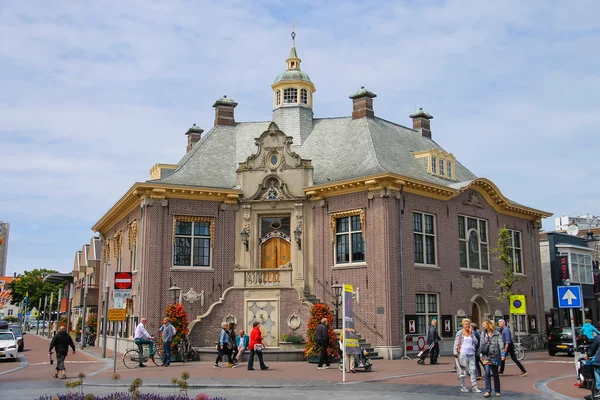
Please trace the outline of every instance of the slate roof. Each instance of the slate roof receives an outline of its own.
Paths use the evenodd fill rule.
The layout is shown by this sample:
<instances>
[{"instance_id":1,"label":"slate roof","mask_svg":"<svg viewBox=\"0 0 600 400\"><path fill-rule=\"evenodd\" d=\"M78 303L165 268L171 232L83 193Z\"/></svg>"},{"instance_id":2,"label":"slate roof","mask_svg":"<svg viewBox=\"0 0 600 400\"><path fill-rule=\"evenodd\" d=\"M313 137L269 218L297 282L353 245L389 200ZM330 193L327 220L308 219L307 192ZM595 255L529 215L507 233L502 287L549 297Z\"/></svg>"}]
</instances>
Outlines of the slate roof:
<instances>
[{"instance_id":1,"label":"slate roof","mask_svg":"<svg viewBox=\"0 0 600 400\"><path fill-rule=\"evenodd\" d=\"M474 180L476 176L456 160L455 165L455 181L445 179L428 174L422 163L413 156L412 152L434 149L443 150L435 141L423 137L418 131L378 118L364 118L353 120L349 117L313 119L313 129L301 146L292 146L293 151L297 152L302 158L311 160L314 168L313 180L315 185L389 172L423 181L456 188L461 182ZM232 188L236 186L236 171L238 164L257 151L255 140L268 128L270 121L264 122L246 122L238 123L234 126L217 126L207 132L179 162L179 166L172 174L150 182L177 185L222 188Z\"/></svg>"}]
</instances>

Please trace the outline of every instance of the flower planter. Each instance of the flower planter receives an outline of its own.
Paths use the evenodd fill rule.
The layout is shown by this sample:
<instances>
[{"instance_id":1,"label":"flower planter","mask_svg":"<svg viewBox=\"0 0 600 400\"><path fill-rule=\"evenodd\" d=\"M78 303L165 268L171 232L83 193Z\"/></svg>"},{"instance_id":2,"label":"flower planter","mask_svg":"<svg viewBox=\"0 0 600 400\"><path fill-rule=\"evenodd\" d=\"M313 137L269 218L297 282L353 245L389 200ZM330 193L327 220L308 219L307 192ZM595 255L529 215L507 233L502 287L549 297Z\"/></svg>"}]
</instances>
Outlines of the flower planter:
<instances>
[{"instance_id":1,"label":"flower planter","mask_svg":"<svg viewBox=\"0 0 600 400\"><path fill-rule=\"evenodd\" d=\"M305 343L298 343L286 342L280 341L279 344L279 348L282 350L303 350L307 347Z\"/></svg>"}]
</instances>

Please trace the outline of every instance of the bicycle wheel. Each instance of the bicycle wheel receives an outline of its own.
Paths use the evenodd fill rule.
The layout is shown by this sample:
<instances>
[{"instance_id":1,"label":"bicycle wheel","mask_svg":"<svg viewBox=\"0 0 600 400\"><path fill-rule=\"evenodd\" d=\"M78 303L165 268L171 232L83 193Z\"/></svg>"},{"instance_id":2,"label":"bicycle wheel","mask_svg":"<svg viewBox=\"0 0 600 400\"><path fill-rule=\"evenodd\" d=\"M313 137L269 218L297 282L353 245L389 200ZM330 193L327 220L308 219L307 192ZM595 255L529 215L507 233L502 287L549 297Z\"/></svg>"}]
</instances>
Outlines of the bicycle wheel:
<instances>
[{"instance_id":1,"label":"bicycle wheel","mask_svg":"<svg viewBox=\"0 0 600 400\"><path fill-rule=\"evenodd\" d=\"M194 347L190 345L189 348L187 355L188 353L188 360L195 361L197 361L199 357L198 358L198 353Z\"/></svg>"},{"instance_id":2,"label":"bicycle wheel","mask_svg":"<svg viewBox=\"0 0 600 400\"><path fill-rule=\"evenodd\" d=\"M134 369L138 367L140 363L140 355L138 350L136 349L131 349L126 351L126 352L123 356L123 362L125 366L129 369Z\"/></svg>"},{"instance_id":3,"label":"bicycle wheel","mask_svg":"<svg viewBox=\"0 0 600 400\"><path fill-rule=\"evenodd\" d=\"M152 357L150 357L153 363L157 366L158 366L164 363L164 350L162 347L155 343L154 349L154 353Z\"/></svg>"},{"instance_id":4,"label":"bicycle wheel","mask_svg":"<svg viewBox=\"0 0 600 400\"><path fill-rule=\"evenodd\" d=\"M521 340L521 347L525 350L532 350L532 342L530 338L526 337Z\"/></svg>"},{"instance_id":5,"label":"bicycle wheel","mask_svg":"<svg viewBox=\"0 0 600 400\"><path fill-rule=\"evenodd\" d=\"M525 357L525 350L524 348L520 346L516 346L515 348L515 352L518 360L520 361L524 359Z\"/></svg>"}]
</instances>

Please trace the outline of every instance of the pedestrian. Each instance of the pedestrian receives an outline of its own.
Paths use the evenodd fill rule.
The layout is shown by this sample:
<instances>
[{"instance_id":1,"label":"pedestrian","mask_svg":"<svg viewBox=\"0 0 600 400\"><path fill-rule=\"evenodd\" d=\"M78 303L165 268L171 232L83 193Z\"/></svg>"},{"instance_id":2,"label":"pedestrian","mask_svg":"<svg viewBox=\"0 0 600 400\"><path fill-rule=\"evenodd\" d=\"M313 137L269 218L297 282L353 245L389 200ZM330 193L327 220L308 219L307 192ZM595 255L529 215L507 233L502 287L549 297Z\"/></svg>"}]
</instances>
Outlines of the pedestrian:
<instances>
[{"instance_id":1,"label":"pedestrian","mask_svg":"<svg viewBox=\"0 0 600 400\"><path fill-rule=\"evenodd\" d=\"M263 353L264 348L262 335L260 329L260 324L257 320L253 324L253 328L250 335L250 339L249 343L250 353L248 364L248 370L254 370L253 366L254 362L254 355L256 354L258 357L261 370L266 370L270 368L264 364L263 357Z\"/></svg>"},{"instance_id":2,"label":"pedestrian","mask_svg":"<svg viewBox=\"0 0 600 400\"><path fill-rule=\"evenodd\" d=\"M480 359L484 366L485 374L485 390L484 397L490 397L492 392L491 383L491 379L493 376L494 384L494 389L496 397L500 397L501 395L500 381L498 371L498 369L505 357L505 354L503 350L505 346L501 334L495 330L495 326L494 322L490 320L487 320L482 323L483 330L482 335L482 340L480 346Z\"/></svg>"},{"instance_id":3,"label":"pedestrian","mask_svg":"<svg viewBox=\"0 0 600 400\"><path fill-rule=\"evenodd\" d=\"M477 339L478 345L477 343L476 350L476 357L475 364L476 368L477 380L481 380L482 378L482 373L480 364L481 362L479 355L479 352L481 340L481 335L479 331L478 332L478 327L476 323L471 323L473 334Z\"/></svg>"},{"instance_id":4,"label":"pedestrian","mask_svg":"<svg viewBox=\"0 0 600 400\"><path fill-rule=\"evenodd\" d=\"M437 360L439 355L439 341L442 340L437 330L437 319L433 319L429 327L427 339L427 346L429 347L432 343L434 344L430 352L430 365L438 364Z\"/></svg>"},{"instance_id":5,"label":"pedestrian","mask_svg":"<svg viewBox=\"0 0 600 400\"><path fill-rule=\"evenodd\" d=\"M148 343L149 347L149 353L150 357L153 357L154 351L153 344L154 346L153 338L148 332L145 327L147 322L147 318L142 318L140 323L136 327L134 335L134 342L138 347L140 354L139 367L147 367L143 362L144 358L143 345Z\"/></svg>"},{"instance_id":6,"label":"pedestrian","mask_svg":"<svg viewBox=\"0 0 600 400\"><path fill-rule=\"evenodd\" d=\"M599 332L592 324L592 322L590 319L586 319L584 324L581 329L583 334L588 340L593 341L594 337L600 334L600 330Z\"/></svg>"},{"instance_id":7,"label":"pedestrian","mask_svg":"<svg viewBox=\"0 0 600 400\"><path fill-rule=\"evenodd\" d=\"M320 356L319 361L317 368L320 369L326 369L330 368L330 363L328 357L327 351L329 343L329 333L327 325L328 325L328 319L323 317L316 330L316 342L319 347L320 352ZM325 362L325 367L322 366Z\"/></svg>"},{"instance_id":8,"label":"pedestrian","mask_svg":"<svg viewBox=\"0 0 600 400\"><path fill-rule=\"evenodd\" d=\"M176 333L176 329L170 322L169 318L163 318L163 324L159 329L162 334L162 338L164 351L164 358L162 362L161 366L169 367L171 360L171 349L172 341ZM187 357L187 353L186 355L182 355L183 357Z\"/></svg>"},{"instance_id":9,"label":"pedestrian","mask_svg":"<svg viewBox=\"0 0 600 400\"><path fill-rule=\"evenodd\" d=\"M230 322L228 326L228 334L230 339L229 343L232 345L230 347L231 357L233 361L233 365L231 366L235 365L235 361L237 357L236 335L236 325L234 322Z\"/></svg>"},{"instance_id":10,"label":"pedestrian","mask_svg":"<svg viewBox=\"0 0 600 400\"><path fill-rule=\"evenodd\" d=\"M482 391L476 387L476 364L475 360L476 354L477 339L473 333L470 320L465 318L462 322L463 329L458 331L455 337L453 354L458 363L457 368L458 378L461 382L461 392L470 392L466 385L466 375L470 375L471 385L471 391L475 393L479 393Z\"/></svg>"},{"instance_id":11,"label":"pedestrian","mask_svg":"<svg viewBox=\"0 0 600 400\"><path fill-rule=\"evenodd\" d=\"M355 370L356 358L354 354L347 354L347 351L344 351L344 341L345 337L344 337L343 333L340 333L340 338L339 342L340 352L343 356L345 368L347 372L351 372L353 373L357 372Z\"/></svg>"},{"instance_id":12,"label":"pedestrian","mask_svg":"<svg viewBox=\"0 0 600 400\"><path fill-rule=\"evenodd\" d=\"M588 349L586 356L585 354L585 359L588 360L593 357L595 362L593 364L594 368L595 381L596 391L596 395L592 398L595 400L600 399L600 335L596 335L591 345Z\"/></svg>"},{"instance_id":13,"label":"pedestrian","mask_svg":"<svg viewBox=\"0 0 600 400\"><path fill-rule=\"evenodd\" d=\"M213 366L215 368L221 368L218 363L223 360L223 355L226 355L228 359L228 366L231 367L233 366L233 361L231 357L231 351L233 347L230 336L228 330L228 323L223 321L222 328L220 334L219 343L217 348L218 352L217 357Z\"/></svg>"},{"instance_id":14,"label":"pedestrian","mask_svg":"<svg viewBox=\"0 0 600 400\"><path fill-rule=\"evenodd\" d=\"M57 360L55 373L53 374L54 378L58 378L59 372L61 373L60 379L66 379L65 361L66 355L67 357L69 347L71 347L74 355L76 351L75 345L72 338L66 331L66 326L59 326L59 331L53 338L50 344L49 351L50 356L54 348L56 351L56 358Z\"/></svg>"},{"instance_id":15,"label":"pedestrian","mask_svg":"<svg viewBox=\"0 0 600 400\"><path fill-rule=\"evenodd\" d=\"M519 361L516 356L514 348L514 344L512 340L512 336L511 332L509 328L506 324L504 320L500 319L498 322L499 327L501 331L501 335L504 343L504 352L508 355L510 355L511 360L518 366L521 371L521 376L524 377L527 375L527 372L523 366ZM499 374L503 374L505 367L505 359L503 359L500 367Z\"/></svg>"},{"instance_id":16,"label":"pedestrian","mask_svg":"<svg viewBox=\"0 0 600 400\"><path fill-rule=\"evenodd\" d=\"M237 368L238 365L244 353L249 347L249 336L245 334L245 332L242 328L239 332L239 334L236 338L236 342L237 352L236 359L235 357L233 368Z\"/></svg>"}]
</instances>

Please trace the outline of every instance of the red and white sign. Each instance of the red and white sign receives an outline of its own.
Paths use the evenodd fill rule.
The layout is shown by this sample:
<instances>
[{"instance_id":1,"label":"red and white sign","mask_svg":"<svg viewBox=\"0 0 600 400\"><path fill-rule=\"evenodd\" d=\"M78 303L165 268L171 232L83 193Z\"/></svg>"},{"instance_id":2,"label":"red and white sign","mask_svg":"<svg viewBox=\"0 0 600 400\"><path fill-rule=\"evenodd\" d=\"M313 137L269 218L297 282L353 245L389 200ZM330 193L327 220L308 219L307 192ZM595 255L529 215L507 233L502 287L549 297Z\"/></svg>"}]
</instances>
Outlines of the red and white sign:
<instances>
[{"instance_id":1,"label":"red and white sign","mask_svg":"<svg viewBox=\"0 0 600 400\"><path fill-rule=\"evenodd\" d=\"M414 320L409 320L409 333L415 333L416 331L416 321Z\"/></svg>"},{"instance_id":2,"label":"red and white sign","mask_svg":"<svg viewBox=\"0 0 600 400\"><path fill-rule=\"evenodd\" d=\"M530 324L531 330L535 330L536 328L536 321L535 319L531 319L530 322Z\"/></svg>"},{"instance_id":3,"label":"red and white sign","mask_svg":"<svg viewBox=\"0 0 600 400\"><path fill-rule=\"evenodd\" d=\"M131 289L132 287L132 274L129 272L116 272L115 275L115 279L114 288L117 289Z\"/></svg>"},{"instance_id":4,"label":"red and white sign","mask_svg":"<svg viewBox=\"0 0 600 400\"><path fill-rule=\"evenodd\" d=\"M424 350L426 346L426 337L424 336L415 336L411 337L407 337L406 341L406 351L409 352L416 352Z\"/></svg>"},{"instance_id":5,"label":"red and white sign","mask_svg":"<svg viewBox=\"0 0 600 400\"><path fill-rule=\"evenodd\" d=\"M449 320L445 320L444 323L444 328L445 332L450 332L451 330L451 321Z\"/></svg>"}]
</instances>

